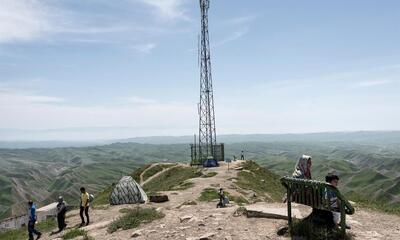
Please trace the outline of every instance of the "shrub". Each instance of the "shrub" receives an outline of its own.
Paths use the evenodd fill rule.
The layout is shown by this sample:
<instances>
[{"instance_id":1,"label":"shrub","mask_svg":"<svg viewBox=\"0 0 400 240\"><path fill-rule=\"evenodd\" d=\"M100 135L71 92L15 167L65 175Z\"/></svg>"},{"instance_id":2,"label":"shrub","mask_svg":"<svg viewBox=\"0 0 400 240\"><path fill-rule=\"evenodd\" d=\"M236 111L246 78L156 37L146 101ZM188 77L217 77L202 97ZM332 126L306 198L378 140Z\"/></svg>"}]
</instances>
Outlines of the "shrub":
<instances>
[{"instance_id":1,"label":"shrub","mask_svg":"<svg viewBox=\"0 0 400 240\"><path fill-rule=\"evenodd\" d=\"M203 189L199 198L198 199L199 201L208 202L212 201L216 199L219 199L219 196L217 190L213 188L205 188L207 189Z\"/></svg>"},{"instance_id":2,"label":"shrub","mask_svg":"<svg viewBox=\"0 0 400 240\"><path fill-rule=\"evenodd\" d=\"M70 230L62 236L62 239L64 240L73 239L80 236L83 236L83 240L94 240L94 238L89 236L88 235L86 231L82 229L73 229L71 230Z\"/></svg>"},{"instance_id":3,"label":"shrub","mask_svg":"<svg viewBox=\"0 0 400 240\"><path fill-rule=\"evenodd\" d=\"M154 220L163 218L165 215L162 213L157 211L153 208L141 208L137 207L139 208L129 209L124 209L120 211L125 214L119 218L111 223L108 227L107 231L108 233L112 233L120 229L126 230L138 227L141 223L148 223L154 221Z\"/></svg>"}]
</instances>

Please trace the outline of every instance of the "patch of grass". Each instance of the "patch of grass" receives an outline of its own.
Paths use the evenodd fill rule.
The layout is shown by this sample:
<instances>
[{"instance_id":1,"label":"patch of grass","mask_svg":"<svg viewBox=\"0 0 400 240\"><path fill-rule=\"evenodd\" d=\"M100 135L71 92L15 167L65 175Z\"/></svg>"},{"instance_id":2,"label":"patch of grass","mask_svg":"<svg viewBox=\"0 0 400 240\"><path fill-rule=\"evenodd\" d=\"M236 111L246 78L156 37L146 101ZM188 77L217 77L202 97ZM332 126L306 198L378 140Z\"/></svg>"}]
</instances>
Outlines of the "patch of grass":
<instances>
[{"instance_id":1,"label":"patch of grass","mask_svg":"<svg viewBox=\"0 0 400 240\"><path fill-rule=\"evenodd\" d=\"M138 183L140 183L140 176L145 170L151 166L151 164L146 164L148 165L145 165L141 167L140 167L135 170L130 174L134 180Z\"/></svg>"},{"instance_id":2,"label":"patch of grass","mask_svg":"<svg viewBox=\"0 0 400 240\"><path fill-rule=\"evenodd\" d=\"M216 199L219 199L219 196L217 190L213 188L205 188L207 189L203 189L199 198L198 199L199 201L208 202L212 201Z\"/></svg>"},{"instance_id":3,"label":"patch of grass","mask_svg":"<svg viewBox=\"0 0 400 240\"><path fill-rule=\"evenodd\" d=\"M204 178L208 178L216 176L218 173L216 172L209 172L201 176Z\"/></svg>"},{"instance_id":4,"label":"patch of grass","mask_svg":"<svg viewBox=\"0 0 400 240\"><path fill-rule=\"evenodd\" d=\"M128 229L132 229L137 227L142 223L148 223L158 219L164 218L162 217L166 216L162 213L157 211L153 208L141 208L137 207L139 208L129 209L123 209L120 211L124 213L124 215L111 223L108 227L107 231L108 233L112 233L118 230L119 229L127 230Z\"/></svg>"},{"instance_id":5,"label":"patch of grass","mask_svg":"<svg viewBox=\"0 0 400 240\"><path fill-rule=\"evenodd\" d=\"M89 234L85 231L85 230L76 228L76 229L69 230L69 231L62 236L62 238L63 240L74 239L81 236L83 237L83 240L96 240L92 237L87 235Z\"/></svg>"},{"instance_id":6,"label":"patch of grass","mask_svg":"<svg viewBox=\"0 0 400 240\"><path fill-rule=\"evenodd\" d=\"M197 202L192 200L187 200L189 201L185 201L184 203L181 204L184 205L197 205Z\"/></svg>"},{"instance_id":7,"label":"patch of grass","mask_svg":"<svg viewBox=\"0 0 400 240\"><path fill-rule=\"evenodd\" d=\"M349 199L357 204L356 207L359 207L366 208L382 212L393 214L400 215L400 206L394 206L384 202L380 202L372 200L365 196L360 196L362 195L354 192L350 193L346 194L346 198Z\"/></svg>"},{"instance_id":8,"label":"patch of grass","mask_svg":"<svg viewBox=\"0 0 400 240\"><path fill-rule=\"evenodd\" d=\"M260 195L264 195L271 196L271 201L280 201L283 196L285 191L284 187L280 184L280 177L274 173L260 166L256 163L252 161L247 161L242 165L245 171L238 172L238 179L236 183L238 186L244 189L252 190Z\"/></svg>"},{"instance_id":9,"label":"patch of grass","mask_svg":"<svg viewBox=\"0 0 400 240\"><path fill-rule=\"evenodd\" d=\"M173 190L184 190L194 186L194 183L189 181L186 181L177 186L173 187Z\"/></svg>"},{"instance_id":10,"label":"patch of grass","mask_svg":"<svg viewBox=\"0 0 400 240\"><path fill-rule=\"evenodd\" d=\"M149 178L153 176L159 172L164 171L162 170L167 169L172 167L176 165L177 164L159 164L150 168L146 171L144 172L143 176L143 180L145 181Z\"/></svg>"},{"instance_id":11,"label":"patch of grass","mask_svg":"<svg viewBox=\"0 0 400 240\"><path fill-rule=\"evenodd\" d=\"M242 206L244 204L249 204L248 200L242 196L239 196L231 195L228 193L226 193L226 194L231 202L232 201L233 201L240 206Z\"/></svg>"},{"instance_id":12,"label":"patch of grass","mask_svg":"<svg viewBox=\"0 0 400 240\"><path fill-rule=\"evenodd\" d=\"M202 175L201 172L194 168L188 167L174 167L176 168L170 169L156 177L149 182L144 185L143 188L146 192L154 192L163 191L178 190L185 189L191 186L190 183L185 183L186 180L193 178L199 177Z\"/></svg>"},{"instance_id":13,"label":"patch of grass","mask_svg":"<svg viewBox=\"0 0 400 240\"><path fill-rule=\"evenodd\" d=\"M113 187L111 186L109 186L106 188L101 192L95 195L95 197L92 203L92 207L93 206L97 207L96 206L109 204L109 197L113 189Z\"/></svg>"},{"instance_id":14,"label":"patch of grass","mask_svg":"<svg viewBox=\"0 0 400 240\"><path fill-rule=\"evenodd\" d=\"M244 215L247 213L247 209L245 207L241 206L235 210L234 215L236 217Z\"/></svg>"},{"instance_id":15,"label":"patch of grass","mask_svg":"<svg viewBox=\"0 0 400 240\"><path fill-rule=\"evenodd\" d=\"M219 199L219 195L217 190L213 188L205 188L207 189L203 189L199 198L198 199L199 201L208 202ZM224 193L228 198L230 201L234 201L236 204L240 205L247 204L249 203L247 199L241 196L231 195L229 192L225 191L224 192Z\"/></svg>"},{"instance_id":16,"label":"patch of grass","mask_svg":"<svg viewBox=\"0 0 400 240\"><path fill-rule=\"evenodd\" d=\"M77 229L72 229L65 233L62 237L63 240L73 239L80 236L87 237L87 232L85 230L76 228Z\"/></svg>"},{"instance_id":17,"label":"patch of grass","mask_svg":"<svg viewBox=\"0 0 400 240\"><path fill-rule=\"evenodd\" d=\"M27 227L22 227L24 228L19 228L21 229L7 231L3 233L0 233L0 239L3 240L11 240L28 239L28 236ZM36 229L43 233L49 232L55 228L56 228L57 224L55 220L51 219L52 220L48 220L38 223L35 227Z\"/></svg>"}]
</instances>

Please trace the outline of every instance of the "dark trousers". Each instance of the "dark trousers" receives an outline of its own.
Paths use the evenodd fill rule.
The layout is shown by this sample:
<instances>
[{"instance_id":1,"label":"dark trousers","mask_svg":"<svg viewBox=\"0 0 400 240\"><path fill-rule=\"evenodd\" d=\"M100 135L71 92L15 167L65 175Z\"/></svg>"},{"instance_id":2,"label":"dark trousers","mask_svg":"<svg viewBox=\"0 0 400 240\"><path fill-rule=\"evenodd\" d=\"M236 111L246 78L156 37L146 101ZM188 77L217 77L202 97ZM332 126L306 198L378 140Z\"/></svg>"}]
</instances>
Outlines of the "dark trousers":
<instances>
[{"instance_id":1,"label":"dark trousers","mask_svg":"<svg viewBox=\"0 0 400 240\"><path fill-rule=\"evenodd\" d=\"M241 160L244 160L244 155L241 155Z\"/></svg>"},{"instance_id":2,"label":"dark trousers","mask_svg":"<svg viewBox=\"0 0 400 240\"><path fill-rule=\"evenodd\" d=\"M83 213L84 211L87 219L87 223L89 223L89 215L88 210L89 212L89 206L86 207L80 206L80 215L82 223L85 223L84 216L83 217Z\"/></svg>"},{"instance_id":3,"label":"dark trousers","mask_svg":"<svg viewBox=\"0 0 400 240\"><path fill-rule=\"evenodd\" d=\"M28 225L29 240L33 240L34 238L33 234L40 235L41 235L41 233L35 229L35 221L29 220Z\"/></svg>"},{"instance_id":4,"label":"dark trousers","mask_svg":"<svg viewBox=\"0 0 400 240\"><path fill-rule=\"evenodd\" d=\"M65 220L65 211L63 211L57 214L57 219L59 231L61 231L66 227Z\"/></svg>"}]
</instances>

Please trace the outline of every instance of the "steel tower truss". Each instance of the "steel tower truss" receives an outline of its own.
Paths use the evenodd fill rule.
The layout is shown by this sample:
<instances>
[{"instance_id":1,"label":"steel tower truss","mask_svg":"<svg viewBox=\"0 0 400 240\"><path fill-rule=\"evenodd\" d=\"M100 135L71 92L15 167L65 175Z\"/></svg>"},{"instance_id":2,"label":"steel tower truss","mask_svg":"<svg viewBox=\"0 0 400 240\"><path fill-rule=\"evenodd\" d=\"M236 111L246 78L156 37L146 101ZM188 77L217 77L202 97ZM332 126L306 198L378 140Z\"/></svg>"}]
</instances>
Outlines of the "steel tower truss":
<instances>
[{"instance_id":1,"label":"steel tower truss","mask_svg":"<svg viewBox=\"0 0 400 240\"><path fill-rule=\"evenodd\" d=\"M208 12L210 4L210 0L200 0L201 16L201 32L199 48L200 72L200 101L198 109L199 113L199 141L198 158L204 161L206 159L210 157L215 157L216 135L215 118L214 101L212 80L211 67L210 46L209 42L208 19Z\"/></svg>"}]
</instances>

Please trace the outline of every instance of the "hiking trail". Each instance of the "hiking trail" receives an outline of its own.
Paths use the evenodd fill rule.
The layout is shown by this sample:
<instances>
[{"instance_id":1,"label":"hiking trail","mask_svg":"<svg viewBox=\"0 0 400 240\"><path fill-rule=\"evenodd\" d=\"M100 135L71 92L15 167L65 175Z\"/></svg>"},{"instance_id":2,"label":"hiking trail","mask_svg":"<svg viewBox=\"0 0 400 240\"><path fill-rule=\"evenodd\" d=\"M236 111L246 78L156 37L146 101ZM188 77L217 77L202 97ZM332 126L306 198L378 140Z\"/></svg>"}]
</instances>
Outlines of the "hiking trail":
<instances>
[{"instance_id":1,"label":"hiking trail","mask_svg":"<svg viewBox=\"0 0 400 240\"><path fill-rule=\"evenodd\" d=\"M195 185L185 190L161 192L168 195L170 201L162 203L147 203L139 206L144 207L153 207L165 214L164 218L142 225L135 229L117 231L112 234L107 233L107 227L114 220L123 215L119 210L127 208L134 208L139 205L102 206L90 209L91 225L81 228L87 231L88 235L98 240L139 239L137 240L154 239L192 240L205 239L226 240L291 239L287 237L277 236L277 229L287 224L286 220L259 218L248 218L244 216L235 216L235 211L240 207L234 203L225 208L216 208L217 201L205 202L197 201L202 191L207 188L222 188L231 194L248 198L252 191L239 188L235 183L238 172L235 168L241 165L244 161L237 161L230 164L230 171L224 162L217 168L202 169L203 174L210 172L215 172L216 176L208 177L200 177L189 179ZM357 239L397 239L400 234L400 216L387 214L365 209L361 209L356 207L356 213L348 218L348 222L353 228L349 231ZM65 232L79 225L80 219L78 210L72 210L67 215L68 228L61 233L52 235L44 234L41 239L60 239ZM286 210L286 203L268 203L262 202L257 204L267 207ZM142 185L152 180L164 172L180 166L189 166L182 164L177 165L163 170L143 182L143 172L140 177ZM309 207L293 205L304 217L310 212ZM197 205L182 205L189 201L196 201ZM154 166L150 166L147 170Z\"/></svg>"}]
</instances>

